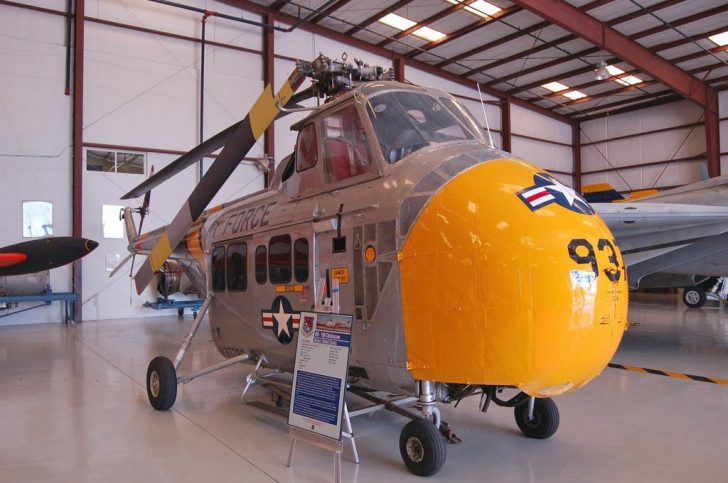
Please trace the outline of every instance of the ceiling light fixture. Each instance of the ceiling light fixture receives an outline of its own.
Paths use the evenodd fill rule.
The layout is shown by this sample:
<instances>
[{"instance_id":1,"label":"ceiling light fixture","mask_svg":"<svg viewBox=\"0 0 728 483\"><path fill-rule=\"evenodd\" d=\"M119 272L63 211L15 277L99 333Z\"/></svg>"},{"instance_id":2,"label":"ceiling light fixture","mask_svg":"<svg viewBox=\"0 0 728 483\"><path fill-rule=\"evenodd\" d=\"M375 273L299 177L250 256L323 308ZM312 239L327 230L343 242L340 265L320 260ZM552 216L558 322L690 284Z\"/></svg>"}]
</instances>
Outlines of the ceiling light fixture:
<instances>
[{"instance_id":1,"label":"ceiling light fixture","mask_svg":"<svg viewBox=\"0 0 728 483\"><path fill-rule=\"evenodd\" d=\"M549 90L553 92L559 92L568 89L568 86L565 85L555 81L543 85L540 87L542 87Z\"/></svg>"},{"instance_id":2,"label":"ceiling light fixture","mask_svg":"<svg viewBox=\"0 0 728 483\"><path fill-rule=\"evenodd\" d=\"M724 46L728 45L728 31L726 31L721 33L708 37L710 40L719 46Z\"/></svg>"},{"instance_id":3,"label":"ceiling light fixture","mask_svg":"<svg viewBox=\"0 0 728 483\"><path fill-rule=\"evenodd\" d=\"M587 97L586 94L576 90L575 90L562 94L566 97L573 100L576 100Z\"/></svg>"},{"instance_id":4,"label":"ceiling light fixture","mask_svg":"<svg viewBox=\"0 0 728 483\"><path fill-rule=\"evenodd\" d=\"M378 20L380 22L397 29L403 31L408 29L416 25L417 23L411 20L398 15L393 13L390 13L383 17Z\"/></svg>"},{"instance_id":5,"label":"ceiling light fixture","mask_svg":"<svg viewBox=\"0 0 728 483\"><path fill-rule=\"evenodd\" d=\"M424 26L411 33L414 35L424 39L431 42L440 41L447 36L443 33L426 26Z\"/></svg>"},{"instance_id":6,"label":"ceiling light fixture","mask_svg":"<svg viewBox=\"0 0 728 483\"><path fill-rule=\"evenodd\" d=\"M418 23L411 20L393 13L391 13L379 19L378 21L401 31L404 31L416 26ZM431 42L439 41L446 37L446 34L426 26L423 26L413 31L412 34L428 41Z\"/></svg>"},{"instance_id":7,"label":"ceiling light fixture","mask_svg":"<svg viewBox=\"0 0 728 483\"><path fill-rule=\"evenodd\" d=\"M602 58L599 63L597 68L595 71L595 80L600 81L606 80L611 76L606 63Z\"/></svg>"},{"instance_id":8,"label":"ceiling light fixture","mask_svg":"<svg viewBox=\"0 0 728 483\"><path fill-rule=\"evenodd\" d=\"M479 16L485 18L491 17L498 13L502 11L502 9L486 1L482 0L477 0L464 7L465 10L471 13ZM466 2L463 0L446 0L452 4L462 4Z\"/></svg>"}]
</instances>

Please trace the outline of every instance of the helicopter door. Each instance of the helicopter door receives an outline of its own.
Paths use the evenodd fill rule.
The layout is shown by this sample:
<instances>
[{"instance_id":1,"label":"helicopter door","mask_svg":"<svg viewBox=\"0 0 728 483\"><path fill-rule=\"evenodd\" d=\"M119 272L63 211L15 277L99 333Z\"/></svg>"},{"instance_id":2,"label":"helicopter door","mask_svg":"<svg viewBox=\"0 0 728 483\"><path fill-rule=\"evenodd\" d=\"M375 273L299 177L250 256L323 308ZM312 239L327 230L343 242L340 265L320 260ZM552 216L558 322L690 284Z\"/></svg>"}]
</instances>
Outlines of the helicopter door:
<instances>
[{"instance_id":1,"label":"helicopter door","mask_svg":"<svg viewBox=\"0 0 728 483\"><path fill-rule=\"evenodd\" d=\"M351 263L351 235L339 229L340 217L335 217L324 220L313 222L314 240L313 255L315 276L314 280L317 299L316 303L317 307L323 301L318 297L322 288L321 282L325 280L327 289L323 297L334 298L332 290L334 286L334 280L338 280L339 290L339 313L353 314L353 290L350 283ZM333 307L334 312L338 309Z\"/></svg>"}]
</instances>

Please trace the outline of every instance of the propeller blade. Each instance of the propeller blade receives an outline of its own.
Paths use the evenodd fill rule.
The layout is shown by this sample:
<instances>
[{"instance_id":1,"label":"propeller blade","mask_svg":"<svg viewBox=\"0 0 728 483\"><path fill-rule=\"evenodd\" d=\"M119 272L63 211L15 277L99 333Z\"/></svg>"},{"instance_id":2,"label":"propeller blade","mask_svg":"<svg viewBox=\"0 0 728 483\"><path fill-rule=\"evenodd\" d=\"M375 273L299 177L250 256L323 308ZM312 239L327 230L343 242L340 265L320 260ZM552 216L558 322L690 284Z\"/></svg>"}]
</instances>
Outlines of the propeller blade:
<instances>
[{"instance_id":1,"label":"propeller blade","mask_svg":"<svg viewBox=\"0 0 728 483\"><path fill-rule=\"evenodd\" d=\"M151 281L156 271L160 269L171 253L225 182L259 138L280 112L279 105L286 105L305 78L305 72L297 67L274 98L270 84L266 87L245 118L235 125L235 129L228 142L167 228L136 275L135 280L137 292L139 295Z\"/></svg>"},{"instance_id":2,"label":"propeller blade","mask_svg":"<svg viewBox=\"0 0 728 483\"><path fill-rule=\"evenodd\" d=\"M140 210L140 222L138 232L137 230L138 235L141 235L144 221L149 209L151 193L151 189L145 193L145 194L142 206ZM133 273L135 260L136 252L134 252L131 257L131 261L130 272L129 277L131 278ZM150 179L154 174L154 167L152 164L150 171ZM127 261L125 259L124 263Z\"/></svg>"},{"instance_id":3,"label":"propeller blade","mask_svg":"<svg viewBox=\"0 0 728 483\"><path fill-rule=\"evenodd\" d=\"M131 260L135 254L131 252L128 256L115 267L109 275L109 278L113 278L123 266Z\"/></svg>"},{"instance_id":4,"label":"propeller blade","mask_svg":"<svg viewBox=\"0 0 728 483\"><path fill-rule=\"evenodd\" d=\"M141 234L144 221L149 209L150 203L151 191L151 187L145 194L141 210L141 214L140 223L138 231L138 234ZM151 166L150 173L150 178L154 176L154 166Z\"/></svg>"},{"instance_id":5,"label":"propeller blade","mask_svg":"<svg viewBox=\"0 0 728 483\"><path fill-rule=\"evenodd\" d=\"M66 237L49 237L29 241L5 247L0 248L0 258L15 258L19 255L24 256L24 260L0 268L0 276L27 274L59 267L72 262L86 255L95 249L99 244L95 241L82 238Z\"/></svg>"}]
</instances>

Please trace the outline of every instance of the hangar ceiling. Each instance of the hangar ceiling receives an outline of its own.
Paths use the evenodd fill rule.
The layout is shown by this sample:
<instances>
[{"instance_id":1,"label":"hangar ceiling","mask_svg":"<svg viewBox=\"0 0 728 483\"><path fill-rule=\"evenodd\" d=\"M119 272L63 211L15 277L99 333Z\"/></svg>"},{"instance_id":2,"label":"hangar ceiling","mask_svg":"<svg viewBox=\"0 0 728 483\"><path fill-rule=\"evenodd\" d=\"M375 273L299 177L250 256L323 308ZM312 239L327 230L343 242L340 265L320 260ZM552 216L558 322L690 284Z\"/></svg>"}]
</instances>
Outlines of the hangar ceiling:
<instances>
[{"instance_id":1,"label":"hangar ceiling","mask_svg":"<svg viewBox=\"0 0 728 483\"><path fill-rule=\"evenodd\" d=\"M685 95L675 88L674 79L681 76L690 80L693 90L707 86L720 90L728 88L728 4L723 0L597 0L592 1L476 0L255 0L222 0L227 3L258 12L295 18L389 51L393 57L415 65L424 65L485 86L492 92L530 103L572 121L580 121L682 99ZM615 56L603 30L623 38L624 55ZM559 26L547 19L549 9L556 9L561 17L574 25ZM581 14L586 14L598 22L599 29L590 31ZM625 61L636 50L644 52L639 63ZM608 70L603 79L596 80L596 70L601 64ZM667 70L654 69L660 62Z\"/></svg>"}]
</instances>

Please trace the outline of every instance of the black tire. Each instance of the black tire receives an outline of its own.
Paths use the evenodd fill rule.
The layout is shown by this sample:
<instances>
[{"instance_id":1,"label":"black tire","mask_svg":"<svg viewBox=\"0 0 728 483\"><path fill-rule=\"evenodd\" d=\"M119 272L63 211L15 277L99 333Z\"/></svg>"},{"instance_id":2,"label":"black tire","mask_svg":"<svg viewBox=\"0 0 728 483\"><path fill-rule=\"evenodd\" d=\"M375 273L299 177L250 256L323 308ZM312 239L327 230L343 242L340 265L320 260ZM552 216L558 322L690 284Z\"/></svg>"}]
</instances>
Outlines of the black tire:
<instances>
[{"instance_id":1,"label":"black tire","mask_svg":"<svg viewBox=\"0 0 728 483\"><path fill-rule=\"evenodd\" d=\"M683 294L683 301L688 307L693 308L699 308L703 306L706 302L707 298L706 291L702 287L698 286L692 286L684 289Z\"/></svg>"},{"instance_id":2,"label":"black tire","mask_svg":"<svg viewBox=\"0 0 728 483\"><path fill-rule=\"evenodd\" d=\"M530 438L539 439L546 439L550 437L557 431L560 421L558 408L551 398L536 398L534 404L533 419L529 420L528 415L528 403L518 406L514 408L514 413L517 425L524 435Z\"/></svg>"},{"instance_id":3,"label":"black tire","mask_svg":"<svg viewBox=\"0 0 728 483\"><path fill-rule=\"evenodd\" d=\"M446 441L432 422L422 419L417 419L408 423L402 430L399 443L401 456L408 469L414 474L420 476L431 476L440 470L446 458Z\"/></svg>"},{"instance_id":4,"label":"black tire","mask_svg":"<svg viewBox=\"0 0 728 483\"><path fill-rule=\"evenodd\" d=\"M158 356L151 361L148 367L146 380L147 394L151 405L157 410L163 411L172 407L176 400L177 388L176 371L172 362L167 358L162 356Z\"/></svg>"}]
</instances>

